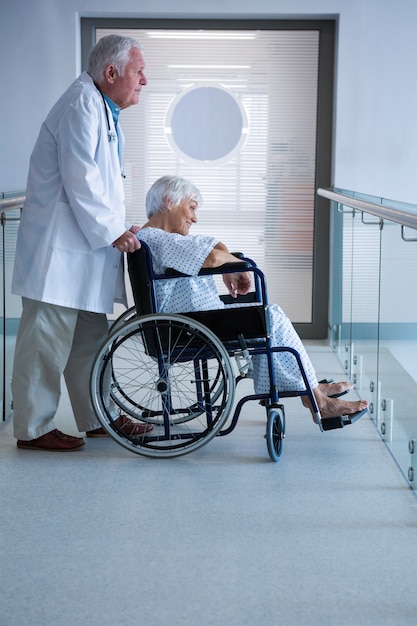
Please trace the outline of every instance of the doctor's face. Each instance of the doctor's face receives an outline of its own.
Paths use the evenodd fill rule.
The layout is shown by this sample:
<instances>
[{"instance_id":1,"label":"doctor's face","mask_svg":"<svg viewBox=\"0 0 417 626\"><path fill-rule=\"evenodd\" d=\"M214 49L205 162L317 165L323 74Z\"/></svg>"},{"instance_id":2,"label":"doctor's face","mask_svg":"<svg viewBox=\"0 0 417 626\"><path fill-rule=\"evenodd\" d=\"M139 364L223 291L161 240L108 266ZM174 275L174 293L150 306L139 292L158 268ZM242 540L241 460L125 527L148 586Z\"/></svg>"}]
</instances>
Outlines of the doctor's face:
<instances>
[{"instance_id":1,"label":"doctor's face","mask_svg":"<svg viewBox=\"0 0 417 626\"><path fill-rule=\"evenodd\" d=\"M177 205L167 204L170 212L169 227L169 232L181 234L185 236L189 234L189 231L192 225L197 222L196 212L198 207L198 205L196 201L188 199L184 199Z\"/></svg>"},{"instance_id":2,"label":"doctor's face","mask_svg":"<svg viewBox=\"0 0 417 626\"><path fill-rule=\"evenodd\" d=\"M123 76L120 75L115 67L111 65L106 68L106 84L102 90L121 110L138 103L141 89L148 83L144 73L145 65L142 53L139 49L133 48L129 52L129 60L125 67Z\"/></svg>"}]
</instances>

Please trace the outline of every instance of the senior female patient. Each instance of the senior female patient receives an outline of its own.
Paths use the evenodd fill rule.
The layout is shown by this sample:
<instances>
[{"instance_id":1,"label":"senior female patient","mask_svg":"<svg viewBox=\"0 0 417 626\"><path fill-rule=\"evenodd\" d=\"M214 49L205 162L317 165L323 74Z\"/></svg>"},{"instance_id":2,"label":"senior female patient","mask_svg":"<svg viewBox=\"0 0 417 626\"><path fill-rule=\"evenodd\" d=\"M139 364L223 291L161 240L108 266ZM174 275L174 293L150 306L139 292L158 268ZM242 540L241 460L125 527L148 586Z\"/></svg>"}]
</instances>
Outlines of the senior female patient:
<instances>
[{"instance_id":1,"label":"senior female patient","mask_svg":"<svg viewBox=\"0 0 417 626\"><path fill-rule=\"evenodd\" d=\"M146 209L148 220L136 236L150 247L154 272L161 275L170 267L190 277L157 281L156 287L159 310L166 313L218 309L227 306L220 299L213 276L198 276L199 269L217 267L225 263L237 261L224 244L213 237L199 234L189 235L190 227L197 222L196 211L202 201L200 193L192 182L176 176L163 176L152 185L146 196ZM353 387L349 382L332 383L319 383L313 367L301 341L290 321L279 306L275 304L270 306L273 345L291 347L299 352L310 384L315 396L322 418L351 415L367 408L367 401L345 401L337 397ZM294 357L288 353L275 353L273 357L277 383L280 391L304 390L305 386ZM252 356L255 393L269 393L268 365L265 355ZM223 280L233 298L248 293L251 285L251 272L240 272L224 275ZM314 414L307 397L302 397L303 404Z\"/></svg>"}]
</instances>

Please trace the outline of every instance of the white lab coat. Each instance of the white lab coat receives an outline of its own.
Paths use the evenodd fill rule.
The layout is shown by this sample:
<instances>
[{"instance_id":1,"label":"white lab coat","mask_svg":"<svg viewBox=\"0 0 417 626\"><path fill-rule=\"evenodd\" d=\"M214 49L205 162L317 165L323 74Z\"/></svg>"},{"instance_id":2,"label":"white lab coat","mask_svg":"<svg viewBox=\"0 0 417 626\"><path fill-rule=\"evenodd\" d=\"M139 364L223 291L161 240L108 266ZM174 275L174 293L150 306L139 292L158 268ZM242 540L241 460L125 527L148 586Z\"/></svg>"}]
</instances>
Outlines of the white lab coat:
<instances>
[{"instance_id":1,"label":"white lab coat","mask_svg":"<svg viewBox=\"0 0 417 626\"><path fill-rule=\"evenodd\" d=\"M88 74L84 72L74 82L53 107L43 124L31 158L25 203L19 228L12 288L13 293L32 299L67 307L100 313L112 313L114 301L126 303L122 255L111 244L129 227L125 218L124 192L118 150L118 141L108 141L106 114L102 97ZM123 152L123 135L118 127L119 150ZM111 132L115 132L111 111L107 108Z\"/></svg>"}]
</instances>

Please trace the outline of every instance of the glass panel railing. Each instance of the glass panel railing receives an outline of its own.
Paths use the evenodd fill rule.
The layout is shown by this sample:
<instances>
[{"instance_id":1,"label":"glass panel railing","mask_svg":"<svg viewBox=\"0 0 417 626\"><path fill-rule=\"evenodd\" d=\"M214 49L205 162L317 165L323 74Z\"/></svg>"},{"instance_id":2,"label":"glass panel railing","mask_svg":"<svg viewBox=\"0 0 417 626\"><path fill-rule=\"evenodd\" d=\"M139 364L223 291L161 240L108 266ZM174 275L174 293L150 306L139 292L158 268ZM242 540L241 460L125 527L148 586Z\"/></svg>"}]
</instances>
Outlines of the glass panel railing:
<instances>
[{"instance_id":1,"label":"glass panel railing","mask_svg":"<svg viewBox=\"0 0 417 626\"><path fill-rule=\"evenodd\" d=\"M410 242L401 238L401 226L392 222L384 221L381 252L380 335L380 363L379 368L380 390L380 414L379 427L382 437L406 476L412 479L412 452L415 439L417 443L417 415L415 409L417 405L417 362L416 358L417 342L417 231L410 231Z\"/></svg>"},{"instance_id":2,"label":"glass panel railing","mask_svg":"<svg viewBox=\"0 0 417 626\"><path fill-rule=\"evenodd\" d=\"M354 211L339 203L333 217L338 227L334 229L336 233L343 232L343 238L337 236L333 237L333 255L334 261L331 265L331 323L331 345L338 355L346 373L350 378L351 366L351 311L352 291L353 225Z\"/></svg>"},{"instance_id":3,"label":"glass panel railing","mask_svg":"<svg viewBox=\"0 0 417 626\"><path fill-rule=\"evenodd\" d=\"M340 190L319 190L319 194L332 199L333 231L331 239L335 242L331 266L341 266L340 276L343 288L333 290L330 312L331 343L346 371L353 381L360 397L368 399L370 406L369 412L379 433L408 481L411 488L417 490L417 474L414 478L417 447L417 415L414 409L417 403L417 281L417 206Z\"/></svg>"},{"instance_id":4,"label":"glass panel railing","mask_svg":"<svg viewBox=\"0 0 417 626\"><path fill-rule=\"evenodd\" d=\"M371 416L376 419L377 399L377 350L379 303L379 265L380 243L380 221L375 219L365 220L362 212L354 210L340 203L337 208L338 218L343 234L342 243L335 243L334 251L338 248L337 257L333 258L332 305L331 343L338 356L347 376L351 379L361 396L369 401ZM340 266L340 271L335 270L335 266Z\"/></svg>"},{"instance_id":5,"label":"glass panel railing","mask_svg":"<svg viewBox=\"0 0 417 626\"><path fill-rule=\"evenodd\" d=\"M381 220L365 214L359 211L355 211L353 220L354 226L352 252L351 322L352 326L350 351L351 355L351 379L360 396L369 401L369 413L374 420L378 421L378 345L379 311L380 255Z\"/></svg>"},{"instance_id":6,"label":"glass panel railing","mask_svg":"<svg viewBox=\"0 0 417 626\"><path fill-rule=\"evenodd\" d=\"M11 281L13 269L17 232L21 209L25 197L20 193L15 194L0 194L0 216L1 228L0 247L1 283L0 288L1 316L0 325L1 341L0 348L1 352L0 365L0 420L4 421L10 414L12 408L11 387L11 375L17 329L21 314L21 307L20 298L11 294Z\"/></svg>"}]
</instances>

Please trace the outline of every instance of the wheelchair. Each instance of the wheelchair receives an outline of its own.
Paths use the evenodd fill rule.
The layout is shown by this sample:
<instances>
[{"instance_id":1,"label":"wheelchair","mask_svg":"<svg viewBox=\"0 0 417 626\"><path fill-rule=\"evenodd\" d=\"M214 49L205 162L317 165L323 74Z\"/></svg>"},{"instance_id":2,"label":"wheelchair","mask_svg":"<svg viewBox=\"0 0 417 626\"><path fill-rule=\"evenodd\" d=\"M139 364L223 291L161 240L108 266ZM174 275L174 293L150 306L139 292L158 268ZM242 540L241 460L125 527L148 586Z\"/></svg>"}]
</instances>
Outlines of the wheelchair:
<instances>
[{"instance_id":1,"label":"wheelchair","mask_svg":"<svg viewBox=\"0 0 417 626\"><path fill-rule=\"evenodd\" d=\"M98 352L92 369L90 387L93 405L102 427L119 444L133 453L155 458L168 458L183 455L199 449L215 437L229 434L235 429L244 403L257 400L266 410L266 443L270 460L277 462L282 455L285 435L285 411L280 399L292 396L308 396L317 422L321 430L344 427L341 418L322 419L298 352L292 348L272 346L268 329L268 300L264 274L251 259L236 252L236 261L217 268L201 269L200 274L217 275L249 270L254 276L254 292L239 298L241 307L216 310L167 314L158 312L156 281L183 278L183 274L170 270L162 275L154 275L149 247L142 241L140 249L128 255L128 269L135 305L120 316L110 328L108 337ZM267 358L271 392L244 396L234 407L236 386L250 374L252 356L262 354ZM290 352L296 361L304 382L305 390L280 393L276 384L273 365L273 353ZM153 429L139 436L128 435L115 423L120 414L125 414L143 424L151 424ZM231 296L221 296L226 303L232 301Z\"/></svg>"}]
</instances>

